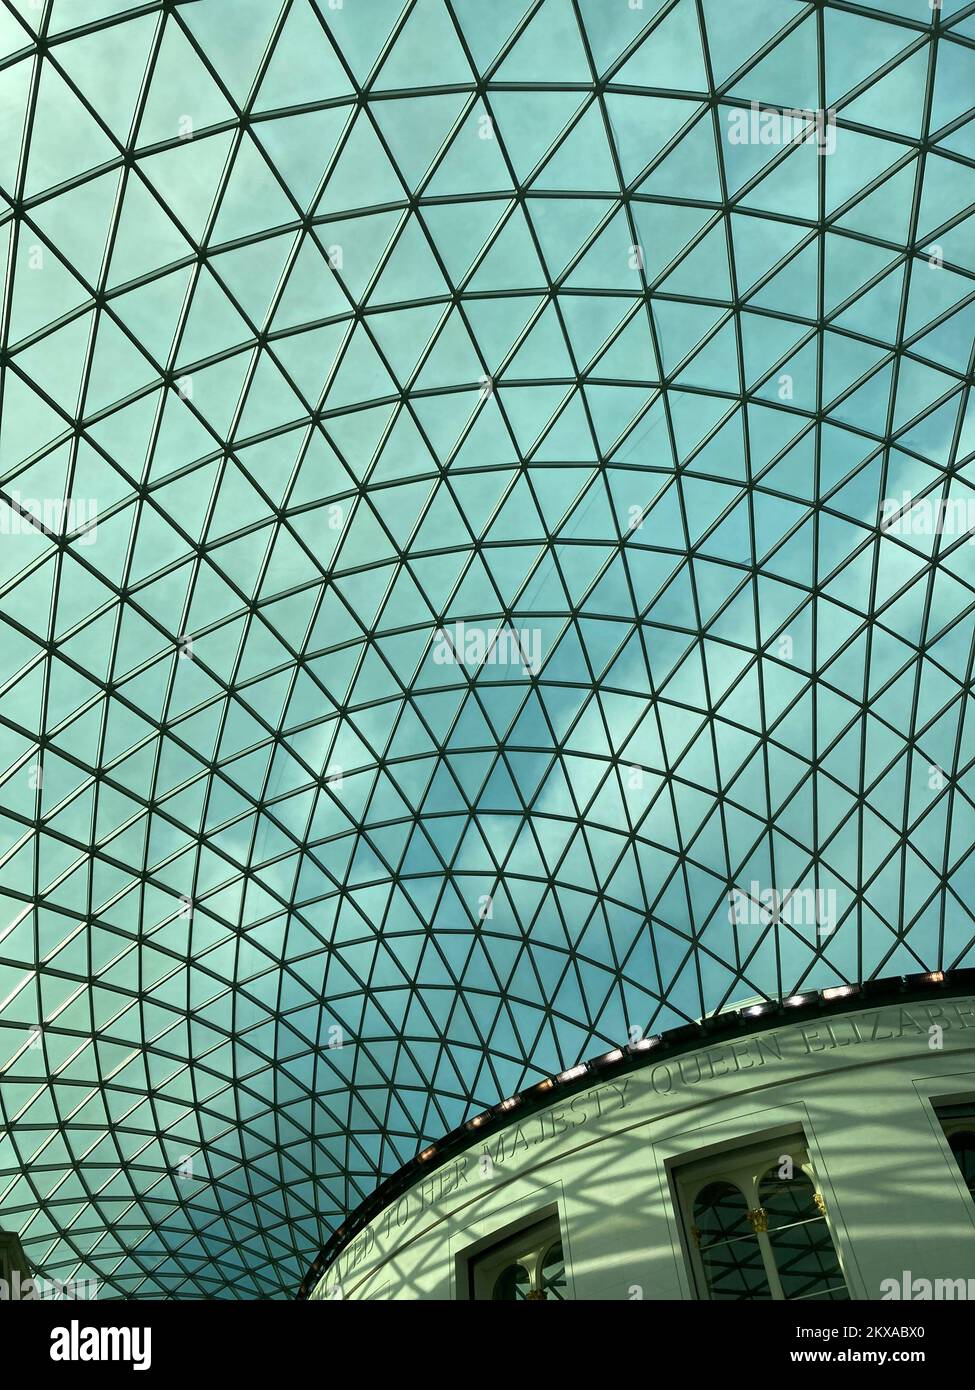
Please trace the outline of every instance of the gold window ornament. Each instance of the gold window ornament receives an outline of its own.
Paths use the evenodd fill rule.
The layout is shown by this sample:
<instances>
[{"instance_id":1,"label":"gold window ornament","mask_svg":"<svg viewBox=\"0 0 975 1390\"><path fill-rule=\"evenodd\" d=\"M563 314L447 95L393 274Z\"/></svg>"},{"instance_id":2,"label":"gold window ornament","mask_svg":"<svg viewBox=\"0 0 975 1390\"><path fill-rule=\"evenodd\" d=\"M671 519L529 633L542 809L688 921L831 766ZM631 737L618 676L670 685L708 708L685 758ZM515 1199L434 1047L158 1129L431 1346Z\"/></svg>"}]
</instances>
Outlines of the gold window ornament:
<instances>
[{"instance_id":1,"label":"gold window ornament","mask_svg":"<svg viewBox=\"0 0 975 1390\"><path fill-rule=\"evenodd\" d=\"M531 1224L492 1243L481 1243L467 1261L470 1297L477 1301L564 1301L569 1297L563 1243L557 1214Z\"/></svg>"},{"instance_id":2,"label":"gold window ornament","mask_svg":"<svg viewBox=\"0 0 975 1390\"><path fill-rule=\"evenodd\" d=\"M800 1135L760 1145L730 1147L706 1159L676 1166L673 1175L698 1297L719 1301L847 1300L849 1295L827 1216L826 1204L818 1187L804 1140Z\"/></svg>"}]
</instances>

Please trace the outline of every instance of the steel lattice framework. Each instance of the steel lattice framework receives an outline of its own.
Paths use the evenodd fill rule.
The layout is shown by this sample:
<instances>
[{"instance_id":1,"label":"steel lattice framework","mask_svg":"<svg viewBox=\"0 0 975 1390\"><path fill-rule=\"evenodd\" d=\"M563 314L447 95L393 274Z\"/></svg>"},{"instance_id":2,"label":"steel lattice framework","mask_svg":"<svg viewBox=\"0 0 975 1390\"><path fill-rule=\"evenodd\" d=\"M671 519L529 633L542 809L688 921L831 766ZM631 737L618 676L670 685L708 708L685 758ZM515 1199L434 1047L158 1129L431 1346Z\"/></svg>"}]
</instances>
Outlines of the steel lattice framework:
<instances>
[{"instance_id":1,"label":"steel lattice framework","mask_svg":"<svg viewBox=\"0 0 975 1390\"><path fill-rule=\"evenodd\" d=\"M975 524L975 3L915 0L97 0L0 2L0 235L5 269L0 347L0 1218L44 1275L97 1277L114 1296L244 1297L292 1294L327 1233L386 1174L476 1110L645 1028L663 1029L739 1002L973 959ZM768 891L831 904L815 930L761 897Z\"/></svg>"}]
</instances>

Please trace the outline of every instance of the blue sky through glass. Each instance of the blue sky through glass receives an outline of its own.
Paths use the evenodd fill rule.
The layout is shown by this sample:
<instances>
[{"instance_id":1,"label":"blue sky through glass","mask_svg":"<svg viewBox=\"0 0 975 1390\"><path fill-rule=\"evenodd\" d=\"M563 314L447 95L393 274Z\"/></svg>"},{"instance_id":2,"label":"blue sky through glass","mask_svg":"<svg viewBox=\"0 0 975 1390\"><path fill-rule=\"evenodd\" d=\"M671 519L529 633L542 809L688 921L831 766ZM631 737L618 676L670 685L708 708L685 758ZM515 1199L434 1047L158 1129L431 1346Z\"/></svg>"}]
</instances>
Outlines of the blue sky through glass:
<instances>
[{"instance_id":1,"label":"blue sky through glass","mask_svg":"<svg viewBox=\"0 0 975 1390\"><path fill-rule=\"evenodd\" d=\"M0 0L0 893L0 1219L50 1277L97 1276L116 1296L288 1295L343 1213L421 1147L485 1106L610 1045L754 998L972 961L973 935L975 528L975 3L923 1L484 0Z\"/></svg>"}]
</instances>

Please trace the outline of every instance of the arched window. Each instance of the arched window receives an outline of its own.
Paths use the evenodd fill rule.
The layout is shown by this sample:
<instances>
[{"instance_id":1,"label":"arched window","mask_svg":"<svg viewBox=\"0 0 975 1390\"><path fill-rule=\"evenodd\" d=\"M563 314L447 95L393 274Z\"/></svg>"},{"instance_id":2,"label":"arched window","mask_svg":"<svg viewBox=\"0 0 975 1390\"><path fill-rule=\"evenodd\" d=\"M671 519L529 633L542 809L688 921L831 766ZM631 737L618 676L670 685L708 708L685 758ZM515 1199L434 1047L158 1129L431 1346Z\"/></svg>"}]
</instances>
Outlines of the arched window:
<instances>
[{"instance_id":1,"label":"arched window","mask_svg":"<svg viewBox=\"0 0 975 1390\"><path fill-rule=\"evenodd\" d=\"M540 1266L539 1287L546 1299L563 1301L567 1298L566 1291L565 1262L561 1241L556 1241L543 1255Z\"/></svg>"},{"instance_id":2,"label":"arched window","mask_svg":"<svg viewBox=\"0 0 975 1390\"><path fill-rule=\"evenodd\" d=\"M784 1299L845 1300L849 1298L825 1217L825 1206L807 1172L793 1167L792 1176L782 1177L780 1167L771 1167L764 1175L759 1186L759 1204L766 1214L768 1237Z\"/></svg>"},{"instance_id":3,"label":"arched window","mask_svg":"<svg viewBox=\"0 0 975 1390\"><path fill-rule=\"evenodd\" d=\"M694 1230L710 1299L723 1301L772 1299L756 1234L748 1218L748 1206L742 1191L729 1181L711 1182L698 1193L693 1208Z\"/></svg>"},{"instance_id":4,"label":"arched window","mask_svg":"<svg viewBox=\"0 0 975 1390\"><path fill-rule=\"evenodd\" d=\"M461 1257L466 1261L470 1297L477 1301L508 1301L565 1300L569 1298L566 1265L558 1216L552 1215L543 1220L536 1220L494 1241L481 1242L469 1253Z\"/></svg>"},{"instance_id":5,"label":"arched window","mask_svg":"<svg viewBox=\"0 0 975 1390\"><path fill-rule=\"evenodd\" d=\"M531 1277L529 1271L521 1263L513 1263L506 1266L496 1278L492 1294L492 1301L523 1301L527 1296L531 1287Z\"/></svg>"},{"instance_id":6,"label":"arched window","mask_svg":"<svg viewBox=\"0 0 975 1390\"><path fill-rule=\"evenodd\" d=\"M699 1296L712 1300L846 1300L849 1296L826 1216L825 1204L815 1185L807 1150L800 1136L753 1148L737 1148L676 1169L675 1180L682 1215L687 1227L693 1268Z\"/></svg>"}]
</instances>

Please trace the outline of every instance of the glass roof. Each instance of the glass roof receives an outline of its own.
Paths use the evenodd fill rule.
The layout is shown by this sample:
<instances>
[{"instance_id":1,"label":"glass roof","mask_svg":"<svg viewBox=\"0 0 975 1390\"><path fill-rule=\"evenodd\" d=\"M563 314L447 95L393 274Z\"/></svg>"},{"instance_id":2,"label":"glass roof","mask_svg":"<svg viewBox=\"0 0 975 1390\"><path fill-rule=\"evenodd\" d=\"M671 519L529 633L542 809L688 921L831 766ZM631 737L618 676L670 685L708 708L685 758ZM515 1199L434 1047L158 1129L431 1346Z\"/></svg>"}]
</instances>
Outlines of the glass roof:
<instances>
[{"instance_id":1,"label":"glass roof","mask_svg":"<svg viewBox=\"0 0 975 1390\"><path fill-rule=\"evenodd\" d=\"M473 1112L611 1045L752 999L973 960L975 526L975 3L687 0L0 0L0 242L3 252L0 447L0 1220L47 1276L100 1278L104 1296L245 1297L292 1294L328 1232L387 1174Z\"/></svg>"}]
</instances>

